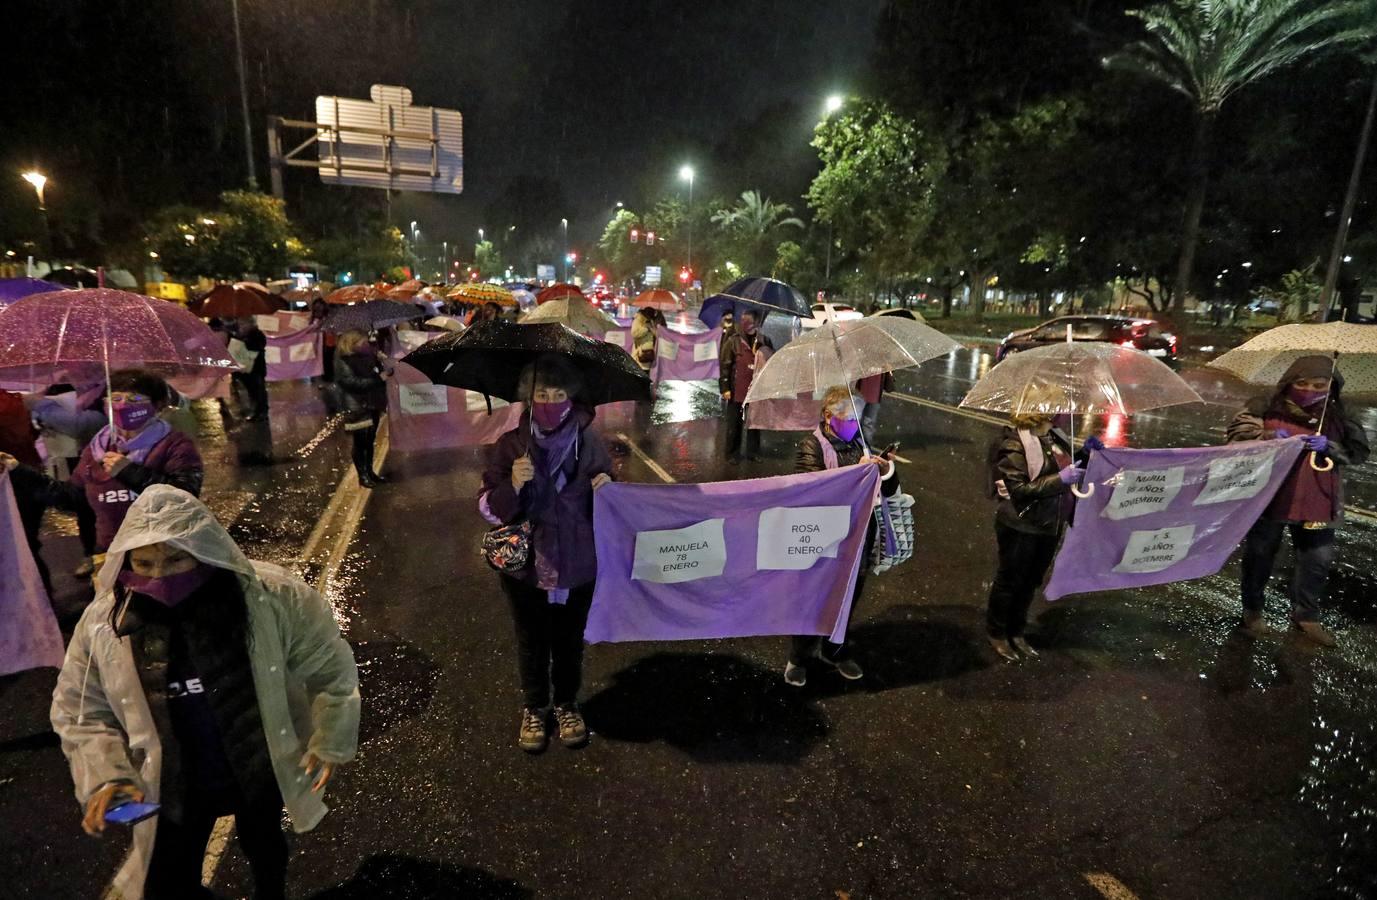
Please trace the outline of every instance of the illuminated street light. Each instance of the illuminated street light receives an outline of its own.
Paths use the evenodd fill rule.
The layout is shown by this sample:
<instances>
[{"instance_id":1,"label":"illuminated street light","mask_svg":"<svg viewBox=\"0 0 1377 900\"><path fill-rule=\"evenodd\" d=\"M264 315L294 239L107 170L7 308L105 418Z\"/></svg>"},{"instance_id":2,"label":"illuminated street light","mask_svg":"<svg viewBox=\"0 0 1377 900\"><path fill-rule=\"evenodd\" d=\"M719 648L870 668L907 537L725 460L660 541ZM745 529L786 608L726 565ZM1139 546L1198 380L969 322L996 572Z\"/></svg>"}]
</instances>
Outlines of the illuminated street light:
<instances>
[{"instance_id":1,"label":"illuminated street light","mask_svg":"<svg viewBox=\"0 0 1377 900\"><path fill-rule=\"evenodd\" d=\"M51 244L51 235L45 201L45 188L48 178L39 172L31 170L20 175L23 179L34 187L37 197L39 211L43 222L44 234L44 250L47 251Z\"/></svg>"},{"instance_id":2,"label":"illuminated street light","mask_svg":"<svg viewBox=\"0 0 1377 900\"><path fill-rule=\"evenodd\" d=\"M829 115L838 111L844 104L844 98L838 94L833 94L826 99L825 106L825 112Z\"/></svg>"},{"instance_id":3,"label":"illuminated street light","mask_svg":"<svg viewBox=\"0 0 1377 900\"><path fill-rule=\"evenodd\" d=\"M695 172L692 166L685 164L679 170L679 179L688 181L688 194L687 217L688 226L687 239L687 269L692 271L693 227L693 188L695 176Z\"/></svg>"}]
</instances>

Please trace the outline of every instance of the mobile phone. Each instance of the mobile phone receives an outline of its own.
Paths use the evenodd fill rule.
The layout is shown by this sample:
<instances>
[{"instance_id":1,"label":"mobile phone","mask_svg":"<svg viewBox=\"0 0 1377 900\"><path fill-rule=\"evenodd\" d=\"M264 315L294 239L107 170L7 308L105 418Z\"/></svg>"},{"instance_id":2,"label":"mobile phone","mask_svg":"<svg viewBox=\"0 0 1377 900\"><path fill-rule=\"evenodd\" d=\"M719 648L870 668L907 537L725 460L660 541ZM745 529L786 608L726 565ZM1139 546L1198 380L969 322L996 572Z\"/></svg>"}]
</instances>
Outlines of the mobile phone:
<instances>
[{"instance_id":1,"label":"mobile phone","mask_svg":"<svg viewBox=\"0 0 1377 900\"><path fill-rule=\"evenodd\" d=\"M107 809L104 817L106 822L113 824L132 825L156 815L160 809L160 804L130 801Z\"/></svg>"},{"instance_id":2,"label":"mobile phone","mask_svg":"<svg viewBox=\"0 0 1377 900\"><path fill-rule=\"evenodd\" d=\"M881 453L882 456L886 456L895 452L899 449L900 443L896 441L887 446Z\"/></svg>"}]
</instances>

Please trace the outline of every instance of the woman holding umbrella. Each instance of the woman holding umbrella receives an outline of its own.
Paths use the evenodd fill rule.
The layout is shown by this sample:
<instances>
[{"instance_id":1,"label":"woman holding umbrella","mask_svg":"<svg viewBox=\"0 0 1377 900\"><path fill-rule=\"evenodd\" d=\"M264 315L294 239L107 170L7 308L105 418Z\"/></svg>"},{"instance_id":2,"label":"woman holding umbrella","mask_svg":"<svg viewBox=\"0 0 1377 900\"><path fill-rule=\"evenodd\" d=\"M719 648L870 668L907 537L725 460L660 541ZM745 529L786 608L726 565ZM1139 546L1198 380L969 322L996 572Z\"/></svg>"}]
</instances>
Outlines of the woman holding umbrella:
<instances>
[{"instance_id":1,"label":"woman holding umbrella","mask_svg":"<svg viewBox=\"0 0 1377 900\"><path fill-rule=\"evenodd\" d=\"M339 337L334 362L334 382L342 391L346 419L344 429L351 434L352 444L351 456L360 486L372 488L388 479L373 471L374 451L378 426L387 405L386 389L383 377L382 355L370 342L363 331L347 331Z\"/></svg>"},{"instance_id":2,"label":"woman holding umbrella","mask_svg":"<svg viewBox=\"0 0 1377 900\"><path fill-rule=\"evenodd\" d=\"M600 435L590 427L595 415L583 376L563 356L548 354L527 365L521 374L517 393L533 401L518 427L499 438L484 476L479 510L494 525L530 522L530 559L525 567L512 573L499 572L499 583L510 604L515 626L523 706L517 744L528 752L542 752L549 740L547 724L551 702L561 744L577 747L588 741L588 731L576 701L581 682L584 630L593 595L596 566L593 532L593 492L611 480L612 460Z\"/></svg>"},{"instance_id":3,"label":"woman holding umbrella","mask_svg":"<svg viewBox=\"0 0 1377 900\"><path fill-rule=\"evenodd\" d=\"M637 363L644 371L649 372L655 360L657 334L658 328L665 324L664 316L653 306L645 306L640 308L632 323L631 334L633 349L633 356Z\"/></svg>"},{"instance_id":4,"label":"woman holding umbrella","mask_svg":"<svg viewBox=\"0 0 1377 900\"><path fill-rule=\"evenodd\" d=\"M1285 531L1289 529L1296 557L1290 593L1292 625L1312 641L1328 648L1337 645L1334 637L1319 621L1319 610L1335 552L1335 525L1342 519L1343 483L1340 467L1364 463L1369 453L1368 437L1360 424L1347 413L1340 395L1345 381L1330 357L1316 355L1297 358L1283 374L1274 393L1256 398L1237 414L1228 429L1228 441L1266 440L1301 435L1310 453L1303 454L1244 541L1241 578L1242 628L1255 637L1269 632L1263 614L1266 587Z\"/></svg>"}]
</instances>

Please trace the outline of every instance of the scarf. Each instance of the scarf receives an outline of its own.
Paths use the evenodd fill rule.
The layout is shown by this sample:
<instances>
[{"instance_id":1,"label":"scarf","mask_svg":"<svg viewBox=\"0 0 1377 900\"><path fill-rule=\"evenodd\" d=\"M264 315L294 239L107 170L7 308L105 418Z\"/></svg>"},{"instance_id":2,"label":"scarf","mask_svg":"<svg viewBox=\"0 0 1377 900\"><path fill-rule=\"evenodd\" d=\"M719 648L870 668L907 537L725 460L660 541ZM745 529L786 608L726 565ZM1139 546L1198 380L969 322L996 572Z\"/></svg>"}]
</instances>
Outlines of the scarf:
<instances>
[{"instance_id":1,"label":"scarf","mask_svg":"<svg viewBox=\"0 0 1377 900\"><path fill-rule=\"evenodd\" d=\"M577 461L581 419L576 409L572 409L560 426L547 433L530 420L531 439L534 446L533 459L536 471L535 486L529 510L539 510L554 503L568 482L567 463L571 456ZM545 552L541 541L534 541L533 545L537 587L546 591L550 604L562 605L567 602L570 590L558 588L559 572L557 560ZM533 522L537 512L530 515ZM555 556L560 551L556 545Z\"/></svg>"},{"instance_id":2,"label":"scarf","mask_svg":"<svg viewBox=\"0 0 1377 900\"><path fill-rule=\"evenodd\" d=\"M172 427L161 418L156 418L130 439L120 437L112 425L106 425L93 438L90 445L92 457L96 462L100 462L106 452L113 450L127 456L131 462L142 464L151 450L172 431Z\"/></svg>"}]
</instances>

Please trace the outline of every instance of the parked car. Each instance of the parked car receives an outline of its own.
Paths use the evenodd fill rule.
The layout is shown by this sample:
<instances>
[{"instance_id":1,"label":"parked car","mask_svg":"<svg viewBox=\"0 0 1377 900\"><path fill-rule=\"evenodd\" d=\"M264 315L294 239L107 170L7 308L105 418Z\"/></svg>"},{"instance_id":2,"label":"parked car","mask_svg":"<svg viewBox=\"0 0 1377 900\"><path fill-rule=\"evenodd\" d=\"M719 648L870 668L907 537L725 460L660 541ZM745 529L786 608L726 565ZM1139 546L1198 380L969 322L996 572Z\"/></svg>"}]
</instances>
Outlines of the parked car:
<instances>
[{"instance_id":1,"label":"parked car","mask_svg":"<svg viewBox=\"0 0 1377 900\"><path fill-rule=\"evenodd\" d=\"M1014 353L1067 341L1068 324L1071 329L1072 340L1106 342L1135 348L1158 358L1174 368L1177 364L1177 337L1163 330L1160 324L1150 319L1107 315L1080 315L1059 317L1029 329L1012 332L1002 340L996 353L996 363Z\"/></svg>"},{"instance_id":2,"label":"parked car","mask_svg":"<svg viewBox=\"0 0 1377 900\"><path fill-rule=\"evenodd\" d=\"M843 321L864 318L863 314L850 305L825 303L816 303L811 306L812 317L801 319L801 325L804 330L812 329L833 321Z\"/></svg>"}]
</instances>

